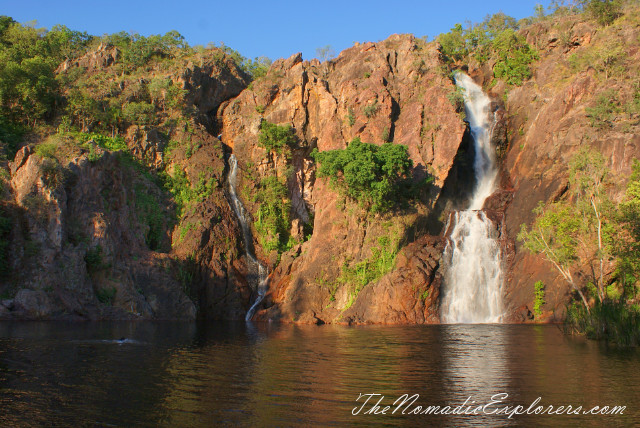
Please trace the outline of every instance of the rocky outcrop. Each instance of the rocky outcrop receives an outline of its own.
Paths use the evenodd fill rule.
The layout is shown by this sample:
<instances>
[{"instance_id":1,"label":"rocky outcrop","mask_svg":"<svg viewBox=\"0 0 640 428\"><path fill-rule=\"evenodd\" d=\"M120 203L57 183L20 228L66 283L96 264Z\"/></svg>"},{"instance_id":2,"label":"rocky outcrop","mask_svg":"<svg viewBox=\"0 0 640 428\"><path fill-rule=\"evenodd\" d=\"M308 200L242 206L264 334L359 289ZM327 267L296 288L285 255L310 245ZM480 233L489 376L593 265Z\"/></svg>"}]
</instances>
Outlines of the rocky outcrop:
<instances>
[{"instance_id":1,"label":"rocky outcrop","mask_svg":"<svg viewBox=\"0 0 640 428\"><path fill-rule=\"evenodd\" d=\"M264 301L269 308L256 317L313 322L318 316L325 322L357 322L432 322L438 318L433 303L437 301L439 281L427 281L421 286L404 276L418 268L400 267L374 285L368 284L359 294L354 284L340 280L343 269L372 258L379 250L394 251L395 243L403 246L425 232L427 219L440 195L462 141L466 126L447 97L455 88L443 67L436 48L412 37L395 35L382 42L357 45L343 52L335 60L323 63L302 61L300 54L276 62L264 78L253 83L252 87L221 107L219 115L224 143L234 152L241 166L241 187L246 187L245 203L254 214L257 208L247 197L258 179L271 173L283 177L289 167L293 170L288 182L292 199L294 222L304 222L313 217L313 233L308 241L283 254L279 265L271 275L270 297ZM356 136L369 143L381 144L387 140L406 145L414 165L413 177L418 180L433 176L433 184L414 208L383 216L368 215L356 204L344 199L323 180L314 178L315 165L308 155L313 147L321 151L344 148ZM292 126L299 141L290 161L279 158L274 161L257 143L260 124L263 120ZM432 268L425 268L415 278L433 277ZM429 287L429 296L421 301L415 299ZM274 255L262 254L263 260L274 263Z\"/></svg>"},{"instance_id":2,"label":"rocky outcrop","mask_svg":"<svg viewBox=\"0 0 640 428\"><path fill-rule=\"evenodd\" d=\"M153 209L158 210L156 218L165 225L155 225L160 231L168 229L169 203L148 180L131 168L123 167L119 156L94 147L93 156L98 151L99 158L89 158L89 150L70 145L63 145L69 151L67 163L61 165L53 159L36 154L28 146L21 149L11 165L12 219L16 226L12 230L8 261L14 269L7 282L3 284L4 293L15 289L15 297L3 306L5 310L0 315L5 318L56 319L193 319L196 315L196 307L183 291L179 281L171 274L172 262L164 253L149 250L147 240L149 224L145 219L147 206L142 206L142 200L154 200ZM160 234L155 245L161 250L170 246L169 236Z\"/></svg>"},{"instance_id":3,"label":"rocky outcrop","mask_svg":"<svg viewBox=\"0 0 640 428\"><path fill-rule=\"evenodd\" d=\"M590 146L604 155L610 172L609 191L614 201L620 199L634 159L640 158L640 138L636 119L631 121L621 109L610 125L599 128L590 125L587 108L595 105L599 95L608 91L617 94L623 106L637 69L638 53L630 41L638 38L638 28L625 26L600 28L575 16L553 22L533 25L524 31L527 40L539 49L541 58L534 66L534 77L521 86L509 90L506 103L508 116L509 144L502 167L502 188L511 195L504 209L505 232L510 242L509 247L505 288L510 320L520 322L528 319L522 308L532 308L535 281L542 280L546 285L546 304L543 309L550 320L558 320L571 296L570 288L549 262L524 250L516 238L522 224L530 224L534 218L533 210L539 202L547 203L560 199L568 189L568 165L572 157L582 146ZM611 44L622 46L621 56L616 59L615 78L593 61L581 64L579 59L610 48ZM575 275L579 282L586 285L588 268L584 266L576 270ZM502 89L496 86L493 91L499 97Z\"/></svg>"}]
</instances>

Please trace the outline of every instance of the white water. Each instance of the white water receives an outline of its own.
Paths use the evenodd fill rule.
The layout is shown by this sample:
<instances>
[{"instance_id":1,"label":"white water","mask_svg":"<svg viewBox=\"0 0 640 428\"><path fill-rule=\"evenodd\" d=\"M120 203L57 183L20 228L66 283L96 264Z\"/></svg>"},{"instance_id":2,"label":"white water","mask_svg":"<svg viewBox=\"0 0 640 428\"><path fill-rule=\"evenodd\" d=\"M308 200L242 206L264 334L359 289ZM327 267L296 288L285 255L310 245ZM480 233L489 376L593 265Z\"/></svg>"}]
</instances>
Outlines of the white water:
<instances>
[{"instance_id":1,"label":"white water","mask_svg":"<svg viewBox=\"0 0 640 428\"><path fill-rule=\"evenodd\" d=\"M236 156L232 153L229 158L230 171L228 179L229 187L229 192L232 202L232 207L239 220L242 230L248 264L249 273L247 276L247 280L250 286L258 293L255 301L246 314L245 320L250 321L258 306L264 298L266 292L268 276L266 267L256 258L253 247L253 240L249 223L249 217L240 199L237 197L236 188L238 166Z\"/></svg>"},{"instance_id":2,"label":"white water","mask_svg":"<svg viewBox=\"0 0 640 428\"><path fill-rule=\"evenodd\" d=\"M453 217L453 229L450 235L444 255L447 264L442 305L442 318L445 323L487 323L500 322L503 313L502 302L502 272L500 247L496 239L495 227L482 210L485 200L494 192L497 174L494 151L491 145L491 136L495 122L494 115L490 114L490 100L472 80L469 76L458 72L455 77L456 84L464 90L465 109L474 143L475 154L474 169L476 185L467 210L457 212Z\"/></svg>"}]
</instances>

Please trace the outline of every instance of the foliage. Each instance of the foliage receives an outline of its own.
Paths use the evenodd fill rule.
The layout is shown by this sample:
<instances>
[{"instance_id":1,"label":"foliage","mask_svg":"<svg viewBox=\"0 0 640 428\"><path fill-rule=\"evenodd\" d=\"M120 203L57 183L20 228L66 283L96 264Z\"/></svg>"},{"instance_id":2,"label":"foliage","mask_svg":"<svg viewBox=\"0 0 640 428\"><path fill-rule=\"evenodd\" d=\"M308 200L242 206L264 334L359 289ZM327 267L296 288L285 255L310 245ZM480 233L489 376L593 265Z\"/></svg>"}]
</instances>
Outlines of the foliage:
<instances>
[{"instance_id":1,"label":"foliage","mask_svg":"<svg viewBox=\"0 0 640 428\"><path fill-rule=\"evenodd\" d=\"M170 31L163 35L153 35L146 37L136 33L132 33L120 32L103 37L103 42L118 47L121 52L121 61L124 73L128 73L144 65L153 57L161 57L171 55L174 50L184 48L188 46L185 41L183 36L176 31Z\"/></svg>"},{"instance_id":2,"label":"foliage","mask_svg":"<svg viewBox=\"0 0 640 428\"><path fill-rule=\"evenodd\" d=\"M42 143L35 146L35 153L43 158L55 159L55 155L57 147L56 143Z\"/></svg>"},{"instance_id":3,"label":"foliage","mask_svg":"<svg viewBox=\"0 0 640 428\"><path fill-rule=\"evenodd\" d=\"M352 108L350 107L349 106L347 115L345 116L345 120L346 118L348 125L352 127L355 123L356 120L354 112Z\"/></svg>"},{"instance_id":4,"label":"foliage","mask_svg":"<svg viewBox=\"0 0 640 428\"><path fill-rule=\"evenodd\" d=\"M378 105L378 101L376 98L373 103L367 104L363 109L364 114L367 118L371 118L375 116L377 112L379 107Z\"/></svg>"},{"instance_id":5,"label":"foliage","mask_svg":"<svg viewBox=\"0 0 640 428\"><path fill-rule=\"evenodd\" d=\"M318 177L329 177L332 184L337 186L343 192L374 212L387 211L396 203L414 196L410 176L413 165L406 146L387 142L379 146L372 144L364 143L357 137L348 144L346 149L321 152L315 151L312 155L321 164L318 170Z\"/></svg>"},{"instance_id":6,"label":"foliage","mask_svg":"<svg viewBox=\"0 0 640 428\"><path fill-rule=\"evenodd\" d=\"M30 24L22 25L5 16L0 16L0 113L15 122L19 122L33 124L40 120L51 116L59 90L54 73L57 66L62 60L75 57L84 51L90 40L87 34L69 30L63 26L55 26L50 31L36 28Z\"/></svg>"},{"instance_id":7,"label":"foliage","mask_svg":"<svg viewBox=\"0 0 640 428\"><path fill-rule=\"evenodd\" d=\"M523 224L517 240L522 241L526 249L534 253L543 255L552 264L579 295L587 307L586 298L573 279L571 272L572 265L578 258L577 250L581 224L577 210L568 203L562 201L550 204L545 207L541 202L535 212L537 216L530 230Z\"/></svg>"},{"instance_id":8,"label":"foliage","mask_svg":"<svg viewBox=\"0 0 640 428\"><path fill-rule=\"evenodd\" d=\"M591 126L601 129L610 128L613 126L613 122L617 114L621 113L622 109L616 93L613 89L610 89L601 94L597 97L595 105L592 107L587 107L585 110Z\"/></svg>"},{"instance_id":9,"label":"foliage","mask_svg":"<svg viewBox=\"0 0 640 428\"><path fill-rule=\"evenodd\" d=\"M155 107L149 103L144 101L142 102L130 102L125 104L122 108L122 118L126 121L132 124L147 125L152 124L155 120Z\"/></svg>"},{"instance_id":10,"label":"foliage","mask_svg":"<svg viewBox=\"0 0 640 428\"><path fill-rule=\"evenodd\" d=\"M258 140L259 146L265 148L269 152L274 152L280 154L287 147L291 148L296 146L297 139L292 129L289 125L279 125L271 123L267 121L263 121L260 126L260 132Z\"/></svg>"},{"instance_id":11,"label":"foliage","mask_svg":"<svg viewBox=\"0 0 640 428\"><path fill-rule=\"evenodd\" d=\"M25 128L18 123L10 121L9 119L0 113L0 160L2 160L13 157L17 149L18 144L21 140L23 135L25 132Z\"/></svg>"},{"instance_id":12,"label":"foliage","mask_svg":"<svg viewBox=\"0 0 640 428\"><path fill-rule=\"evenodd\" d=\"M102 259L103 250L101 246L97 245L95 247L88 249L84 257L86 265L88 271L92 273L103 269L106 267Z\"/></svg>"},{"instance_id":13,"label":"foliage","mask_svg":"<svg viewBox=\"0 0 640 428\"><path fill-rule=\"evenodd\" d=\"M178 217L182 217L186 209L192 205L205 201L213 192L218 185L217 180L213 177L207 177L211 175L210 169L206 174L204 171L199 174L198 181L194 187L191 183L184 170L174 168L173 175L167 174L164 176L165 182L165 187L173 196L177 209Z\"/></svg>"},{"instance_id":14,"label":"foliage","mask_svg":"<svg viewBox=\"0 0 640 428\"><path fill-rule=\"evenodd\" d=\"M254 80L262 77L266 75L268 71L272 64L272 60L270 58L263 56L257 57L252 60L250 59L245 59L241 66L247 73L251 75Z\"/></svg>"},{"instance_id":15,"label":"foliage","mask_svg":"<svg viewBox=\"0 0 640 428\"><path fill-rule=\"evenodd\" d=\"M400 248L400 235L396 229L388 235L378 237L376 246L371 249L371 255L364 260L354 264L350 263L348 257L344 263L341 270L341 274L337 279L337 283L348 284L352 284L353 288L348 302L345 309L348 309L355 301L360 291L367 285L372 282L378 281L383 276L392 270L395 265L396 257Z\"/></svg>"},{"instance_id":16,"label":"foliage","mask_svg":"<svg viewBox=\"0 0 640 428\"><path fill-rule=\"evenodd\" d=\"M590 339L608 341L623 346L640 346L640 311L636 305L632 306L619 302L607 301L605 302L597 302L590 311L583 307L574 305L568 305L564 322L565 332L583 334Z\"/></svg>"},{"instance_id":17,"label":"foliage","mask_svg":"<svg viewBox=\"0 0 640 428\"><path fill-rule=\"evenodd\" d=\"M257 213L257 218L255 222L255 226L260 244L266 252L276 251L280 253L284 252L291 248L293 244L290 234L290 201L287 188L276 176L268 176L260 181L257 191L257 202L260 204Z\"/></svg>"},{"instance_id":18,"label":"foliage","mask_svg":"<svg viewBox=\"0 0 640 428\"><path fill-rule=\"evenodd\" d=\"M96 133L78 133L74 134L78 140L85 144L90 141L94 142L99 146L107 150L116 152L118 151L127 152L128 148L125 141L122 137L111 137Z\"/></svg>"},{"instance_id":19,"label":"foliage","mask_svg":"<svg viewBox=\"0 0 640 428\"><path fill-rule=\"evenodd\" d=\"M160 250L162 245L163 239L165 235L165 221L162 208L156 196L151 193L142 184L138 184L135 188L135 199L136 211L139 221L147 227L144 233L145 242L150 249L156 251Z\"/></svg>"},{"instance_id":20,"label":"foliage","mask_svg":"<svg viewBox=\"0 0 640 428\"><path fill-rule=\"evenodd\" d=\"M621 15L622 3L620 0L587 0L585 7L586 12L588 12L600 25L605 26L612 24L617 17Z\"/></svg>"},{"instance_id":21,"label":"foliage","mask_svg":"<svg viewBox=\"0 0 640 428\"><path fill-rule=\"evenodd\" d=\"M542 314L542 306L546 303L544 299L545 297L545 284L541 281L537 281L534 285L534 312L537 316Z\"/></svg>"},{"instance_id":22,"label":"foliage","mask_svg":"<svg viewBox=\"0 0 640 428\"><path fill-rule=\"evenodd\" d=\"M316 49L316 54L318 59L322 62L329 60L330 60L335 57L335 52L330 44Z\"/></svg>"},{"instance_id":23,"label":"foliage","mask_svg":"<svg viewBox=\"0 0 640 428\"><path fill-rule=\"evenodd\" d=\"M96 291L96 296L99 301L104 304L111 306L113 304L117 290L115 287L107 287L105 288L101 288Z\"/></svg>"},{"instance_id":24,"label":"foliage","mask_svg":"<svg viewBox=\"0 0 640 428\"><path fill-rule=\"evenodd\" d=\"M455 89L447 94L447 98L454 108L455 108L456 112L464 112L464 89L458 86L455 86Z\"/></svg>"},{"instance_id":25,"label":"foliage","mask_svg":"<svg viewBox=\"0 0 640 428\"><path fill-rule=\"evenodd\" d=\"M530 78L532 74L529 66L533 61L538 59L538 55L525 40L523 36L519 35L512 29L506 29L497 36L493 42L493 47L497 56L497 60L494 66L494 76L502 79L509 84L520 85L526 80Z\"/></svg>"},{"instance_id":26,"label":"foliage","mask_svg":"<svg viewBox=\"0 0 640 428\"><path fill-rule=\"evenodd\" d=\"M462 25L458 23L447 33L441 34L437 39L441 46L440 51L448 61L460 61L469 54L469 51L466 44L465 35Z\"/></svg>"},{"instance_id":27,"label":"foliage","mask_svg":"<svg viewBox=\"0 0 640 428\"><path fill-rule=\"evenodd\" d=\"M614 75L622 75L625 69L624 62L626 56L623 42L616 38L605 41L601 44L590 46L580 50L569 57L568 61L571 71L575 73L588 69L594 69L600 73L604 73L605 80Z\"/></svg>"},{"instance_id":28,"label":"foliage","mask_svg":"<svg viewBox=\"0 0 640 428\"><path fill-rule=\"evenodd\" d=\"M640 162L635 160L633 166L633 172L627 185L625 198L618 206L618 210L616 210L616 220L619 225L618 232L613 243L613 251L616 256L618 261L617 265L618 269L617 275L619 282L625 291L625 297L631 299L635 299L640 287Z\"/></svg>"},{"instance_id":29,"label":"foliage","mask_svg":"<svg viewBox=\"0 0 640 428\"><path fill-rule=\"evenodd\" d=\"M608 285L614 279L607 272L605 265L611 262L617 263L619 288L626 289L636 281L634 266L638 266L638 228L638 212L637 183L640 173L633 175L627 189L627 199L616 208L605 192L608 181L608 171L604 157L598 152L585 148L575 155L569 166L570 197L572 201L557 201L545 207L541 203L536 212L537 216L530 231L523 225L519 236L528 250L545 256L580 295L587 311L589 307L585 296L573 279L571 272L579 258L591 275L590 289L600 302L604 302L618 293Z\"/></svg>"},{"instance_id":30,"label":"foliage","mask_svg":"<svg viewBox=\"0 0 640 428\"><path fill-rule=\"evenodd\" d=\"M468 57L472 57L484 64L491 56L496 60L493 71L496 78L501 78L510 84L521 85L523 81L531 77L531 71L529 67L532 62L538 59L538 55L526 41L524 37L516 33L518 26L514 18L508 16L503 13L499 13L486 17L482 23L463 28L461 24L456 24L449 33L442 34L437 38L440 45L440 51L446 61L453 62L458 62Z\"/></svg>"}]
</instances>

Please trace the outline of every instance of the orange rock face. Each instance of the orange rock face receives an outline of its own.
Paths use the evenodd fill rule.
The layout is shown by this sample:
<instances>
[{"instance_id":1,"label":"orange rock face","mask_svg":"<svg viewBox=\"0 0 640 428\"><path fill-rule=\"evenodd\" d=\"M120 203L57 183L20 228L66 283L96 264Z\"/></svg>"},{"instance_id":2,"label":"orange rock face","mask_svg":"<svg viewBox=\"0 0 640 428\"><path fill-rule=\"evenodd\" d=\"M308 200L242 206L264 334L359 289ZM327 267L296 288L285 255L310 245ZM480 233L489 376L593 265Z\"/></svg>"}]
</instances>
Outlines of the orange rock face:
<instances>
[{"instance_id":1,"label":"orange rock face","mask_svg":"<svg viewBox=\"0 0 640 428\"><path fill-rule=\"evenodd\" d=\"M433 278L439 258L432 250L442 245L433 240L419 241L404 249L402 255L413 262L398 262L396 270L367 286L359 293L349 284L339 280L344 267L371 258L381 236L396 237L405 245L424 231L424 223L440 194L460 146L466 127L447 97L455 88L444 72L436 48L410 36L397 35L379 43L368 43L347 49L337 59L324 63L303 61L299 54L275 63L266 76L219 109L218 119L222 127L222 141L231 148L239 160L245 185L251 189L252 183L246 178L249 170L263 176L274 172L280 176L290 166L294 172L288 182L292 197L294 217L303 220L313 217L313 234L309 240L282 255L282 260L271 276L271 286L265 309L256 318L274 318L304 322L432 322L438 319L436 306L439 282ZM344 148L356 136L369 143L382 144L385 140L406 145L414 165L414 178L420 179L433 175L431 191L412 209L383 216L368 215L354 203L345 200L323 179L315 179L315 164L307 157L312 147L322 151ZM269 156L257 143L261 120L292 126L300 142L290 162ZM254 213L257 208L244 201ZM268 255L262 254L263 259L271 261Z\"/></svg>"}]
</instances>

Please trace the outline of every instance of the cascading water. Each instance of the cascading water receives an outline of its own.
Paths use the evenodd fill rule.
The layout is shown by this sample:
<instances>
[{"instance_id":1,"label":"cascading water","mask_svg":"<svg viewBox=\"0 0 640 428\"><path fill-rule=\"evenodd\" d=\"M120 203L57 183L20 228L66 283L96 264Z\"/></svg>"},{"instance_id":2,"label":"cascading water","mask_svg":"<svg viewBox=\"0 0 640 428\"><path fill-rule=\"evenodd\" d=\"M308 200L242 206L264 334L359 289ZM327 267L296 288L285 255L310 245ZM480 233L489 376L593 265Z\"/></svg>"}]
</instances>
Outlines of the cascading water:
<instances>
[{"instance_id":1,"label":"cascading water","mask_svg":"<svg viewBox=\"0 0 640 428\"><path fill-rule=\"evenodd\" d=\"M482 210L485 200L494 192L497 173L491 139L495 118L490 113L490 100L474 82L470 77L462 73L457 73L455 77L456 85L464 90L465 109L474 143L475 154L474 169L476 184L468 210L456 212L453 218L453 228L444 253L447 263L442 310L443 321L449 323L485 323L500 322L502 314L502 273L500 247L496 239L495 227Z\"/></svg>"},{"instance_id":2,"label":"cascading water","mask_svg":"<svg viewBox=\"0 0 640 428\"><path fill-rule=\"evenodd\" d=\"M237 196L236 187L238 165L235 155L231 154L229 158L230 171L228 176L229 192L232 203L232 207L239 220L241 226L248 263L248 270L247 281L252 288L257 291L257 296L255 301L246 314L245 320L250 321L257 307L262 301L265 295L267 287L267 270L263 264L256 258L253 245L253 239L249 222L249 217L242 203Z\"/></svg>"}]
</instances>

